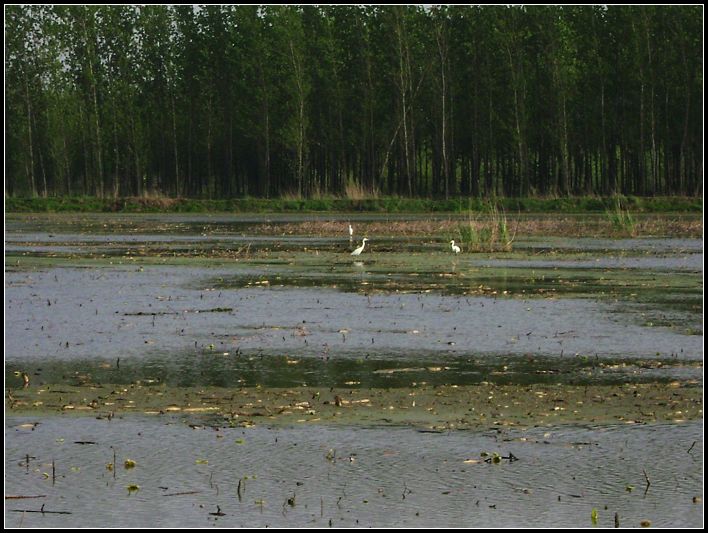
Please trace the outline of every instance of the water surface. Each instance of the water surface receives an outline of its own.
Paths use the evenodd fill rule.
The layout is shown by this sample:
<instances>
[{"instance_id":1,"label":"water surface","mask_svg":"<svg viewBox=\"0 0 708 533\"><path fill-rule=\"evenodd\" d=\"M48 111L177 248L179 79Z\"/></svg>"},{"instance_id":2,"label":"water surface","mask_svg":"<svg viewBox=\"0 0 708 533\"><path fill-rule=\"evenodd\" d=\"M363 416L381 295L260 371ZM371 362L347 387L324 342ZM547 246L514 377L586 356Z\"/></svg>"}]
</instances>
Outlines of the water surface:
<instances>
[{"instance_id":1,"label":"water surface","mask_svg":"<svg viewBox=\"0 0 708 533\"><path fill-rule=\"evenodd\" d=\"M36 499L6 500L6 525L30 527L275 527L357 527L591 527L591 510L598 510L598 526L613 527L616 514L622 527L638 527L643 519L658 527L701 527L703 506L692 501L702 494L702 424L554 428L475 432L423 433L407 428L332 428L316 426L271 429L259 426L249 429L188 428L177 418L166 423L137 417L111 421L60 417L40 420L11 417L6 420L6 495L44 496ZM502 458L498 464L484 462L483 452L519 459L512 462ZM17 513L13 509L38 510L43 508L72 514ZM129 457L137 465L125 470L123 463ZM51 461L55 461L56 479L52 481ZM105 467L115 459L117 464L113 472ZM140 486L130 494L128 485ZM645 471L651 483L647 488Z\"/></svg>"},{"instance_id":2,"label":"water surface","mask_svg":"<svg viewBox=\"0 0 708 533\"><path fill-rule=\"evenodd\" d=\"M595 238L525 237L514 241L514 251L451 255L448 235L371 235L366 252L358 259L348 254L354 246L345 229L371 222L382 226L423 220L422 215L28 215L7 217L5 235L6 410L25 398L33 403L34 413L6 417L6 495L42 497L6 501L6 524L33 527L591 527L591 512L597 510L600 526L638 527L643 519L658 527L701 527L702 505L702 402L695 389L703 386L703 247L700 238ZM103 402L116 390L144 389L171 402L196 404L214 395L233 396L236 390L247 392L252 412L262 400L279 394L277 387L294 387L305 411L313 406L324 413L336 400L329 397L347 387L352 397L370 395L384 408L414 402L417 388L424 385L428 400L453 412L451 391L462 388L483 402L467 426L476 430L441 431L407 419L403 409L332 424L320 422L314 409L294 426L259 421L251 428L230 427L226 408L217 422L207 416L149 417L85 405L98 394ZM544 386L559 401L541 413L544 428L513 418L515 430L503 425L506 397L493 397L494 386L526 391ZM622 411L613 424L593 425L570 415L574 407L563 402L572 396L576 405L598 402L595 410L627 400L639 411L632 418ZM289 224L333 222L341 235L291 234ZM645 398L661 389L661 418ZM70 415L64 404L71 390L73 412L91 416ZM628 424L629 421L674 420L674 423ZM586 399L588 388L608 395ZM455 221L463 218L441 215L427 219ZM71 514L14 512L40 509ZM128 457L138 465L128 470L122 465ZM568 413L568 424L553 425Z\"/></svg>"}]
</instances>

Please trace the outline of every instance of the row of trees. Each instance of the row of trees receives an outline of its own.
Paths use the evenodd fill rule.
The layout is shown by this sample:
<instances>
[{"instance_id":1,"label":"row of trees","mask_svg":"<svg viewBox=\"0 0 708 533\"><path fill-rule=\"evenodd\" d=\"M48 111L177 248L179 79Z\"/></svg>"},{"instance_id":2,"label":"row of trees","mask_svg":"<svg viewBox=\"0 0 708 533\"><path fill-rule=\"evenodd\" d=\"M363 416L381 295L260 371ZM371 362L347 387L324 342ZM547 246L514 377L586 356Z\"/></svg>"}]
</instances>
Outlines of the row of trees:
<instances>
[{"instance_id":1,"label":"row of trees","mask_svg":"<svg viewBox=\"0 0 708 533\"><path fill-rule=\"evenodd\" d=\"M592 194L702 194L702 6L455 6L426 8L417 6L57 6L27 5L5 7L6 67L6 195L86 195L107 196L156 194L201 197L343 194L363 191L412 196Z\"/></svg>"}]
</instances>

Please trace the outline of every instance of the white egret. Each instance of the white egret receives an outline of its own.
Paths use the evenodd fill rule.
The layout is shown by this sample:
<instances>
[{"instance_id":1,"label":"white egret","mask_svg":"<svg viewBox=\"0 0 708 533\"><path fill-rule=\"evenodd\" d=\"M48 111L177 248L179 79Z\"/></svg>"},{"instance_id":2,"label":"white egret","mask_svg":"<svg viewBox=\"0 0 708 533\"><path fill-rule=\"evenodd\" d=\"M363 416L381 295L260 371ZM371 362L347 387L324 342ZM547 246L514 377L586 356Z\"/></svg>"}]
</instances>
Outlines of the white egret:
<instances>
[{"instance_id":1,"label":"white egret","mask_svg":"<svg viewBox=\"0 0 708 533\"><path fill-rule=\"evenodd\" d=\"M355 256L357 256L361 254L364 249L365 245L365 244L368 240L367 238L363 238L362 245L354 250L350 255Z\"/></svg>"},{"instance_id":2,"label":"white egret","mask_svg":"<svg viewBox=\"0 0 708 533\"><path fill-rule=\"evenodd\" d=\"M350 239L353 237L353 229L350 223L348 227L349 231Z\"/></svg>"},{"instance_id":3,"label":"white egret","mask_svg":"<svg viewBox=\"0 0 708 533\"><path fill-rule=\"evenodd\" d=\"M450 241L452 251L456 254L460 253L461 250L459 246L455 245L455 241L453 240Z\"/></svg>"}]
</instances>

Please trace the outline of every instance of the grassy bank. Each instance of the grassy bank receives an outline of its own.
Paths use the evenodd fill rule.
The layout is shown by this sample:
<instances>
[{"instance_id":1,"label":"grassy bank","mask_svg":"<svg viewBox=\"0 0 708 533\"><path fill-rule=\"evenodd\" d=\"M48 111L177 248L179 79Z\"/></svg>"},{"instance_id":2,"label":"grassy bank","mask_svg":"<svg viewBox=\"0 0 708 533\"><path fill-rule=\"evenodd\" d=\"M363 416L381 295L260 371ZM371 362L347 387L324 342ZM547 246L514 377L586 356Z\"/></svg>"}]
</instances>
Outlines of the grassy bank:
<instances>
[{"instance_id":1,"label":"grassy bank","mask_svg":"<svg viewBox=\"0 0 708 533\"><path fill-rule=\"evenodd\" d=\"M5 197L5 212L183 212L187 213L212 212L403 212L409 213L487 211L491 200L478 198L436 199L382 197L363 199L335 198L289 199L240 198L216 200L177 198L132 198L109 199L85 197L19 198ZM702 212L702 198L684 197L622 197L513 198L498 198L494 200L496 207L510 213L602 213L616 209L619 202L624 210L635 213Z\"/></svg>"}]
</instances>

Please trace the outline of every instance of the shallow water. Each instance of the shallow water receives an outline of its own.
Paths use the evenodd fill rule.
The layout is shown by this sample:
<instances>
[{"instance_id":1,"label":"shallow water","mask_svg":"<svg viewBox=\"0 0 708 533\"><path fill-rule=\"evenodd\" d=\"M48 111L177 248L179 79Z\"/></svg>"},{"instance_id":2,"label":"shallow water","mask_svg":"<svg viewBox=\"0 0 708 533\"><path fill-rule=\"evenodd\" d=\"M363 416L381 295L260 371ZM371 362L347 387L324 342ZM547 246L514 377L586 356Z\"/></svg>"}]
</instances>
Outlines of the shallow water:
<instances>
[{"instance_id":1,"label":"shallow water","mask_svg":"<svg viewBox=\"0 0 708 533\"><path fill-rule=\"evenodd\" d=\"M612 313L612 304L576 298L516 298L443 296L435 294L382 294L366 295L327 289L308 289L255 287L234 289L213 287L203 280L222 281L229 271L178 267L112 268L92 269L49 269L45 271L6 273L6 328L19 334L6 337L6 356L9 360L48 357L65 359L93 357L104 359L178 351L194 347L197 352L213 344L218 351L251 350L319 356L326 345L331 354L399 354L411 351L466 354L475 353L558 355L616 355L641 357L682 355L686 359L702 358L702 338L697 335L684 335L665 328L646 328Z\"/></svg>"},{"instance_id":2,"label":"shallow water","mask_svg":"<svg viewBox=\"0 0 708 533\"><path fill-rule=\"evenodd\" d=\"M432 527L591 527L591 510L597 509L599 526L612 527L616 513L622 527L639 527L641 520L650 520L653 526L701 527L703 506L691 499L702 494L702 422L668 425L551 428L505 431L422 433L410 428L334 428L315 426L271 429L260 426L249 429L190 429L178 419L160 420L135 417L103 421L87 418L58 417L40 420L11 417L6 420L6 495L45 496L37 499L6 500L6 525L32 527L200 527L329 526ZM519 459L485 464L482 451ZM73 514L18 513L12 510L39 510L43 504L46 511L65 511ZM129 458L136 462L135 468L125 469L122 462ZM106 470L115 453L116 471ZM52 481L51 461L56 462L56 480ZM129 494L131 483L140 489ZM652 484L647 489L644 471Z\"/></svg>"},{"instance_id":3,"label":"shallow water","mask_svg":"<svg viewBox=\"0 0 708 533\"><path fill-rule=\"evenodd\" d=\"M28 398L45 385L58 394L63 385L155 383L180 391L179 387L371 387L384 392L422 382L431 386L492 384L530 385L702 384L703 330L701 239L518 239L513 252L451 255L444 244L425 236L376 236L359 259L351 259L349 238L252 234L251 226L316 220L399 221L423 217L280 215L90 215L15 216L6 221L5 318L6 385L20 396L24 371L31 381ZM127 416L109 421L52 414L37 418L6 417L6 495L45 495L39 499L6 500L6 524L39 527L165 526L344 526L437 527L590 527L592 508L598 511L600 526L612 527L617 512L621 526L639 526L644 519L656 526L693 527L702 525L702 504L691 501L702 494L702 420L679 424L580 426L480 432L421 433L410 427L328 427L191 428L182 418ZM488 465L479 454L484 451L520 458ZM15 513L14 509L39 510L44 503L46 511L66 511L73 514ZM121 464L130 456L139 466L127 471ZM106 470L116 449L118 469ZM56 482L51 480L51 460L57 464ZM644 470L652 482L646 494ZM128 494L130 483L141 488Z\"/></svg>"},{"instance_id":4,"label":"shallow water","mask_svg":"<svg viewBox=\"0 0 708 533\"><path fill-rule=\"evenodd\" d=\"M654 358L683 361L702 361L702 241L693 238L635 239L539 238L519 239L512 254L447 254L434 242L420 236L375 238L361 259L348 257L349 240L295 235L267 235L248 233L253 224L269 222L275 229L288 222L353 220L350 216L284 215L88 215L31 215L10 217L6 228L5 304L6 308L6 357L13 370L25 361L100 361L135 358L140 361L188 361L208 353L272 357L295 356L315 361L329 357L417 362L482 357L602 357L623 360ZM406 216L362 215L356 221L403 221ZM395 243L414 252L388 251ZM234 255L240 245L247 252Z\"/></svg>"},{"instance_id":5,"label":"shallow water","mask_svg":"<svg viewBox=\"0 0 708 533\"><path fill-rule=\"evenodd\" d=\"M236 354L206 351L202 353L188 351L109 361L93 358L62 360L50 357L7 361L5 379L7 386L20 390L23 381L14 371L28 371L34 385L63 384L69 385L153 383L176 387L241 387L245 386L282 387L323 387L372 388L409 387L417 383L432 385L471 385L490 383L502 385L561 384L601 385L631 383L664 383L678 380L702 382L703 370L702 361L690 362L673 358L660 360L650 359L575 357L521 357L513 355L479 355L473 356L443 355L425 352L368 354L362 358L356 353L329 355L326 360L321 357L299 357L292 355Z\"/></svg>"},{"instance_id":6,"label":"shallow water","mask_svg":"<svg viewBox=\"0 0 708 533\"><path fill-rule=\"evenodd\" d=\"M201 233L204 228L253 223L260 218L90 215L87 219L70 216L10 223L5 241L18 243L6 255L6 350L6 381L17 386L13 372L33 368L33 380L63 382L84 371L102 380L119 383L146 378L181 384L260 383L279 387L305 383L326 386L328 380L344 381L347 374L378 387L409 383L420 376L377 376L374 371L383 367L420 367L442 363L454 370L434 377L448 383L470 384L485 380L518 383L542 379L563 382L588 382L702 379L702 367L687 363L702 361L702 265L693 264L702 255L699 241L688 239L531 239L514 254L449 256L435 249L411 254L372 251L358 260L326 250L335 240L296 236L250 236ZM218 249L234 239L282 242L285 249L307 242L310 252L271 251L227 258L158 256L155 249L199 242ZM85 251L65 258L47 257L25 242L68 243L80 240ZM128 244L144 257L114 251L103 257L102 247ZM597 357L614 362L617 373L592 367ZM617 250L628 255L619 258L642 268L614 265ZM530 373L526 367L527 358L547 362ZM287 357L303 359L304 364L291 368L281 362ZM678 271L670 267L688 258L691 269ZM105 371L122 360L122 372ZM660 366L643 364L650 358L665 362ZM547 253L534 248L536 244L555 251ZM510 370L490 378L503 365ZM280 221L305 217L281 217Z\"/></svg>"}]
</instances>

